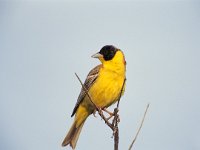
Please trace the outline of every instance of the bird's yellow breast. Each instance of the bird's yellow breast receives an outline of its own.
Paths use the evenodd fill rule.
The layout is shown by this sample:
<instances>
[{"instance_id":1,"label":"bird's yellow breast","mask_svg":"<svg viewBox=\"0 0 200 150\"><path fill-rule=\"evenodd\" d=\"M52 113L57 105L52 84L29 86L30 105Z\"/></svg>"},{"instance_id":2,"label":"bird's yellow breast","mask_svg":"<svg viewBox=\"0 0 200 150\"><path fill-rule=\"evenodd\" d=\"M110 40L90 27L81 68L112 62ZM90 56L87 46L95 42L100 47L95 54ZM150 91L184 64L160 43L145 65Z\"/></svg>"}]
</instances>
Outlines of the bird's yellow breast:
<instances>
[{"instance_id":1,"label":"bird's yellow breast","mask_svg":"<svg viewBox=\"0 0 200 150\"><path fill-rule=\"evenodd\" d=\"M118 99L120 95L125 77L125 65L123 53L120 51L118 51L113 59L110 61L103 62L102 68L100 69L98 77L95 82L92 86L89 91L89 93L91 96L93 101L98 107L102 108L107 107L116 102Z\"/></svg>"}]
</instances>

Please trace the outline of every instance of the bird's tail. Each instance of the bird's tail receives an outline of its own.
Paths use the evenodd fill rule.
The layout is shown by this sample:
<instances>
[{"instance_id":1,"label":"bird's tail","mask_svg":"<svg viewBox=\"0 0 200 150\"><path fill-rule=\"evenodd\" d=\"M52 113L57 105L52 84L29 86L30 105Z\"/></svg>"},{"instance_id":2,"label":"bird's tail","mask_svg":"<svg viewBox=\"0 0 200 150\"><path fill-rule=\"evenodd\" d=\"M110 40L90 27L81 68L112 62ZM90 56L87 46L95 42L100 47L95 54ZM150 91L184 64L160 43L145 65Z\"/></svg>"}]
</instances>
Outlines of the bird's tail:
<instances>
[{"instance_id":1,"label":"bird's tail","mask_svg":"<svg viewBox=\"0 0 200 150\"><path fill-rule=\"evenodd\" d=\"M77 128L76 126L76 122L75 120L71 127L62 144L62 146L67 146L69 143L73 150L74 148L75 150L76 144L77 142L81 131L85 121L82 122L81 125L80 124Z\"/></svg>"}]
</instances>

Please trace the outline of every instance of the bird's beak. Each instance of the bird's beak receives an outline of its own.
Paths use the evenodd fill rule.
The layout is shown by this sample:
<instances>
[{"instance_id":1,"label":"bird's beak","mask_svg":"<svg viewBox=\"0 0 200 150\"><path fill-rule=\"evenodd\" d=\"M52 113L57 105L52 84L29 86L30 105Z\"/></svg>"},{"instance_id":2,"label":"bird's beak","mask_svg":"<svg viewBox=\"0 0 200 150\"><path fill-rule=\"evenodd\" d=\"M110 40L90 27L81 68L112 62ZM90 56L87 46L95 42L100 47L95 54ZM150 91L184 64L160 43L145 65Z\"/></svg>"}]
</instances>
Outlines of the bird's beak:
<instances>
[{"instance_id":1,"label":"bird's beak","mask_svg":"<svg viewBox=\"0 0 200 150\"><path fill-rule=\"evenodd\" d=\"M95 54L90 57L94 58L99 58L104 56L98 52L98 53Z\"/></svg>"}]
</instances>

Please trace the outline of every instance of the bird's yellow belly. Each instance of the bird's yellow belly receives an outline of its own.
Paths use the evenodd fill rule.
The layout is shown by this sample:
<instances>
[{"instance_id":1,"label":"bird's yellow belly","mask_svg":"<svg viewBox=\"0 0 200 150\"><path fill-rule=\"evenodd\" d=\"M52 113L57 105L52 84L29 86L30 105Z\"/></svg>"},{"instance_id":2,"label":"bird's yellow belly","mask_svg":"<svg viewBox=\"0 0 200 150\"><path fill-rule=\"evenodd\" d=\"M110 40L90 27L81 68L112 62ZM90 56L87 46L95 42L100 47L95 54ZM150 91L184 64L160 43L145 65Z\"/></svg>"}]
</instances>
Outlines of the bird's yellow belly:
<instances>
[{"instance_id":1,"label":"bird's yellow belly","mask_svg":"<svg viewBox=\"0 0 200 150\"><path fill-rule=\"evenodd\" d=\"M96 105L96 106L101 108L108 107L117 101L120 95L122 86L124 81L124 76L120 76L116 74L103 74L105 75L100 75L98 79L95 82L91 88L90 87L89 94L90 94L93 101Z\"/></svg>"}]
</instances>

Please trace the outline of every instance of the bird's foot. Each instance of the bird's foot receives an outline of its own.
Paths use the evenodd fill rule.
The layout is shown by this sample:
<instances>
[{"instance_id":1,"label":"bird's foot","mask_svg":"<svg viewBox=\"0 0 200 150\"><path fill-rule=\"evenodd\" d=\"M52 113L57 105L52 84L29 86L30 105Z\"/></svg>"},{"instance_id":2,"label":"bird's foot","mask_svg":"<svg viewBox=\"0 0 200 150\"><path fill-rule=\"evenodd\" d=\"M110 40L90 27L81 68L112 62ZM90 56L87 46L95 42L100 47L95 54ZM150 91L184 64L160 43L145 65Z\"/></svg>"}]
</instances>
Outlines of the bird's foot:
<instances>
[{"instance_id":1,"label":"bird's foot","mask_svg":"<svg viewBox=\"0 0 200 150\"><path fill-rule=\"evenodd\" d=\"M114 115L115 114L109 111L105 108L103 108L103 111L107 113L107 114L110 116L105 119L110 120Z\"/></svg>"},{"instance_id":2,"label":"bird's foot","mask_svg":"<svg viewBox=\"0 0 200 150\"><path fill-rule=\"evenodd\" d=\"M111 116L114 116L114 113L109 111L105 108L102 109L102 110L107 113Z\"/></svg>"}]
</instances>

